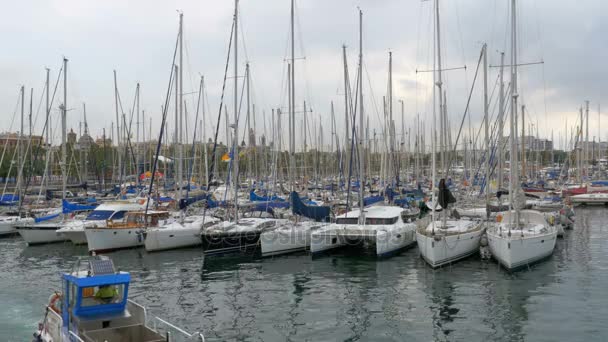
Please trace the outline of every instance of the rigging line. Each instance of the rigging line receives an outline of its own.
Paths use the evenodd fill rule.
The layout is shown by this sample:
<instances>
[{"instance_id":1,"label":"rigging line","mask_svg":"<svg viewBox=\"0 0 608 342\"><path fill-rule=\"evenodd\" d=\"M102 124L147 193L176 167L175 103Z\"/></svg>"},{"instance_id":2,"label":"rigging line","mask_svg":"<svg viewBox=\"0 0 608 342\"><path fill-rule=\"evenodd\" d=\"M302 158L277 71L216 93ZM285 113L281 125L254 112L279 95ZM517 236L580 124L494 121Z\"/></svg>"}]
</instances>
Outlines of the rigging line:
<instances>
[{"instance_id":1,"label":"rigging line","mask_svg":"<svg viewBox=\"0 0 608 342\"><path fill-rule=\"evenodd\" d=\"M227 80L227 76L230 58L230 55L234 33L235 20L233 20L230 34L229 43L226 59L224 75L223 79L222 90L220 99L220 103L218 111L218 117L216 125L216 130L214 136L214 142L211 157L211 163L209 173L209 177L207 180L207 191L211 190L210 189L210 184L213 177L215 165L215 157L217 149L217 142L220 126L222 110L224 106L224 102L225 90ZM228 141L226 144L228 147Z\"/></svg>"},{"instance_id":2,"label":"rigging line","mask_svg":"<svg viewBox=\"0 0 608 342\"><path fill-rule=\"evenodd\" d=\"M54 103L55 96L63 70L63 65L59 71L52 98L49 104L49 108L52 108L52 104ZM40 146L42 143L42 138L38 144L34 158L34 163L36 162L40 150ZM25 183L24 194L27 189L31 180L31 177L27 177L26 184ZM43 128L42 135L44 135L46 129L48 124L48 119L49 118L45 119L45 124ZM20 213L23 202L23 200L21 197L19 200L19 211ZM31 139L30 139L25 153L27 156L27 151L28 151L31 143ZM21 172L23 171L23 167L24 161L21 167ZM6 190L6 183L5 188Z\"/></svg>"},{"instance_id":3,"label":"rigging line","mask_svg":"<svg viewBox=\"0 0 608 342\"><path fill-rule=\"evenodd\" d=\"M9 133L12 129L12 127L14 123L14 121L17 115L17 108L19 108L21 94L21 90L19 89L16 103L14 109L12 118L9 127ZM7 135L3 148L2 156L0 158L0 167L1 165L2 167L5 154L8 147L8 142L10 138L10 135Z\"/></svg>"},{"instance_id":4,"label":"rigging line","mask_svg":"<svg viewBox=\"0 0 608 342\"><path fill-rule=\"evenodd\" d=\"M454 156L456 151L456 147L460 138L465 119L467 115L474 87L478 74L482 60L484 51L483 50L480 54L476 69L474 76L473 83L472 83L463 117L461 121L460 126L452 153L451 153L446 166L446 170L445 175L449 174L449 170Z\"/></svg>"},{"instance_id":5,"label":"rigging line","mask_svg":"<svg viewBox=\"0 0 608 342\"><path fill-rule=\"evenodd\" d=\"M159 159L160 151L162 146L163 136L165 129L166 120L169 106L169 102L171 99L173 81L178 81L174 77L174 67L177 54L178 47L179 41L179 33L175 45L173 59L170 68L169 82L166 94L165 101L163 108L162 118L159 137L156 148L149 189L146 202L145 215L147 216L150 200L154 186L154 181ZM148 220L145 220L146 228L148 224Z\"/></svg>"}]
</instances>

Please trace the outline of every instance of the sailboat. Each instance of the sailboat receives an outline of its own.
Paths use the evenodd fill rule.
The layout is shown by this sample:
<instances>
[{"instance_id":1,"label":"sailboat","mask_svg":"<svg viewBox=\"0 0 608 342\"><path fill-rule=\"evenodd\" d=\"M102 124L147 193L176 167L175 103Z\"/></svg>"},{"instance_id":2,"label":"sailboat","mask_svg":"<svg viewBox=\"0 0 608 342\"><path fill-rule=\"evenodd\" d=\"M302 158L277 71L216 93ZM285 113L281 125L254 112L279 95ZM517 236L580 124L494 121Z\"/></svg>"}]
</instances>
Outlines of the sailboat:
<instances>
[{"instance_id":1,"label":"sailboat","mask_svg":"<svg viewBox=\"0 0 608 342\"><path fill-rule=\"evenodd\" d=\"M416 232L416 238L421 256L430 266L434 268L453 263L474 254L478 251L483 229L481 222L463 219L447 219L449 203L454 203L455 199L448 188L443 177L439 182L437 195L435 187L437 177L436 170L436 138L435 119L433 118L432 137L432 182L433 186L432 193L432 211L431 222L427 224L420 224ZM433 113L434 118L436 113L435 98L439 99L440 121L447 122L446 116L447 112L444 108L442 87L441 54L439 15L439 0L434 0L436 31L436 48L437 70L433 72L434 83L438 90L433 89L434 98ZM437 202L443 209L441 213L441 219L436 219L437 213L436 206ZM449 166L444 165L444 176L447 177ZM442 161L445 162L443 150L445 144L441 144Z\"/></svg>"},{"instance_id":2,"label":"sailboat","mask_svg":"<svg viewBox=\"0 0 608 342\"><path fill-rule=\"evenodd\" d=\"M497 218L498 222L487 229L487 236L491 254L503 267L510 271L532 264L552 255L555 247L558 232L556 227L549 225L542 213L532 210L520 210L518 205L519 201L515 192L520 192L518 170L517 166L518 162L516 139L515 119L517 115L518 102L517 83L517 48L516 15L516 0L512 0L511 57L511 85L510 148L511 167L509 187L509 196L512 209Z\"/></svg>"},{"instance_id":3,"label":"sailboat","mask_svg":"<svg viewBox=\"0 0 608 342\"><path fill-rule=\"evenodd\" d=\"M363 12L359 10L359 76L358 80L359 108L359 132L358 136L359 166L359 208L336 217L336 222L311 232L310 252L314 255L337 248L353 244L374 245L376 256L381 257L389 256L415 243L414 233L416 224L404 222L402 215L403 209L398 206L385 206L379 205L366 208L364 202L365 172L364 127L363 96L363 68L362 35Z\"/></svg>"}]
</instances>

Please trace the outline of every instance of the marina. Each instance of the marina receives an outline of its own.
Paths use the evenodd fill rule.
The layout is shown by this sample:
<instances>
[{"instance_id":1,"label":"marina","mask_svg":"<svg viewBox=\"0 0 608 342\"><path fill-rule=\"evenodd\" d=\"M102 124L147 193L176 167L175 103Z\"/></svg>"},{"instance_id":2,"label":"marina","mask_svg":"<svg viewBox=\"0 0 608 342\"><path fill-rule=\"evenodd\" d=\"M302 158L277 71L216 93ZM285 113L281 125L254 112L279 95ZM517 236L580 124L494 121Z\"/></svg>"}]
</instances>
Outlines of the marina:
<instances>
[{"instance_id":1,"label":"marina","mask_svg":"<svg viewBox=\"0 0 608 342\"><path fill-rule=\"evenodd\" d=\"M248 257L205 258L200 248L151 253L136 249L118 251L110 255L118 269L132 273L130 297L148 308L148 314L171 319L172 323L189 331L201 331L208 341L239 340L256 340L273 341L318 339L323 340L455 340L464 339L493 341L516 340L572 340L603 341L608 331L601 317L608 315L603 289L608 285L608 228L605 224L608 213L600 207L577 209L578 220L573 230L557 241L555 253L547 260L515 273L508 273L495 262L472 257L446 268L432 270L419 255L416 247L379 262L373 257L363 258L348 251L312 260L306 253L263 259ZM0 334L10 341L28 340L42 316L50 293L61 286L59 274L70 269L79 258L87 258L87 248L65 243L27 247L21 239L14 237L0 240L2 302L6 309L0 313Z\"/></svg>"},{"instance_id":2,"label":"marina","mask_svg":"<svg viewBox=\"0 0 608 342\"><path fill-rule=\"evenodd\" d=\"M476 4L441 0L352 4L350 0L323 5L291 0L260 6L244 0L204 4L205 11L184 0L177 11L159 3L134 16L128 7L121 16L105 15L102 29L96 11L73 16L63 11L48 29L60 37L59 48L24 56L22 49L14 49L15 60L0 59L0 70L17 70L0 83L0 106L7 113L0 122L0 294L0 340L44 342L367 341L503 341L606 340L608 330L601 318L608 314L602 292L608 283L608 138L603 139L600 85L571 82L582 75L597 82L597 74L559 67L567 43L584 41L574 36L543 46L561 27L551 20L569 5L503 0ZM598 26L592 22L582 34L589 41ZM91 35L77 44L68 37ZM64 27L79 28L66 35ZM29 12L19 14L35 21Z\"/></svg>"}]
</instances>

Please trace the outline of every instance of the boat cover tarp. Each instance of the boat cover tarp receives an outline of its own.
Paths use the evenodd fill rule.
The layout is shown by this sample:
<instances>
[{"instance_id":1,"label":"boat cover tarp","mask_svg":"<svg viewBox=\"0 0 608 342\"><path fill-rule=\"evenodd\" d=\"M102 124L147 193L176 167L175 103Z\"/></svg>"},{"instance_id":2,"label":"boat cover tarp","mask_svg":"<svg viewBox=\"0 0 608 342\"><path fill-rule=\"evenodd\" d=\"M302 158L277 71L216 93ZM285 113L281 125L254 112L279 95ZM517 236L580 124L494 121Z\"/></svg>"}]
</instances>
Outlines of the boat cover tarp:
<instances>
[{"instance_id":1,"label":"boat cover tarp","mask_svg":"<svg viewBox=\"0 0 608 342\"><path fill-rule=\"evenodd\" d=\"M98 206L94 205L84 205L73 203L68 202L67 200L63 199L62 202L62 213L64 214L68 214L75 211L84 211L93 210Z\"/></svg>"},{"instance_id":2,"label":"boat cover tarp","mask_svg":"<svg viewBox=\"0 0 608 342\"><path fill-rule=\"evenodd\" d=\"M38 223L51 220L57 218L62 213L55 213L57 214L53 214L37 218L34 219L35 223Z\"/></svg>"},{"instance_id":3,"label":"boat cover tarp","mask_svg":"<svg viewBox=\"0 0 608 342\"><path fill-rule=\"evenodd\" d=\"M384 196L379 196L373 196L367 197L363 199L364 205L364 206L368 206L374 204L378 202L384 201Z\"/></svg>"},{"instance_id":4,"label":"boat cover tarp","mask_svg":"<svg viewBox=\"0 0 608 342\"><path fill-rule=\"evenodd\" d=\"M292 214L304 216L315 220L316 221L329 221L330 217L330 212L331 210L329 206L308 206L302 202L297 192L293 191L290 195L290 200L292 204Z\"/></svg>"},{"instance_id":5,"label":"boat cover tarp","mask_svg":"<svg viewBox=\"0 0 608 342\"><path fill-rule=\"evenodd\" d=\"M19 195L17 194L3 194L0 198L0 205L7 206L14 205L19 203Z\"/></svg>"},{"instance_id":6,"label":"boat cover tarp","mask_svg":"<svg viewBox=\"0 0 608 342\"><path fill-rule=\"evenodd\" d=\"M249 198L251 202L266 201L274 201L285 202L285 200L275 195L271 196L261 196L257 194L256 194L254 190L252 190L251 189Z\"/></svg>"},{"instance_id":7,"label":"boat cover tarp","mask_svg":"<svg viewBox=\"0 0 608 342\"><path fill-rule=\"evenodd\" d=\"M208 199L209 195L205 194L201 194L199 195L190 197L182 199L180 199L179 204L179 209L181 210L192 204L197 202L200 201Z\"/></svg>"}]
</instances>

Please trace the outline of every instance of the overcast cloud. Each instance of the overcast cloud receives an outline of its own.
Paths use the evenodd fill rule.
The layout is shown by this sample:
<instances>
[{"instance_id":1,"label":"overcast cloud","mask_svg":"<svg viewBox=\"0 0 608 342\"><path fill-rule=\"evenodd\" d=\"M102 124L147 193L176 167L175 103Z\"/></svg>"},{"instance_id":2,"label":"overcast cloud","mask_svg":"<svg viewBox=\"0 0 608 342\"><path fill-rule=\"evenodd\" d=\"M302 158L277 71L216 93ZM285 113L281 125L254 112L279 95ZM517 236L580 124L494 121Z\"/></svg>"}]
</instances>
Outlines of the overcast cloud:
<instances>
[{"instance_id":1,"label":"overcast cloud","mask_svg":"<svg viewBox=\"0 0 608 342\"><path fill-rule=\"evenodd\" d=\"M86 101L88 123L95 138L115 120L114 107L113 70L118 71L119 89L125 111L131 107L137 81L141 84L141 106L152 119L153 135L158 134L161 116L160 107L164 100L178 25L177 8L184 12L185 74L184 93L196 91L200 74L205 76L210 109L205 126L208 137L216 119L233 9L232 1L162 1L158 0L114 1L41 0L37 1L6 1L0 14L0 86L1 130L18 130L17 123L9 126L18 101L19 86L25 85L29 104L29 89L34 87L34 112L39 102L45 80L45 67L51 68L52 83L56 80L63 56L69 57L68 90L68 126L77 130L82 117L82 103ZM366 111L373 129L380 130L379 113L387 87L388 51L393 51L395 114L398 131L402 125L398 99L405 100L405 125L410 127L417 112L423 117L431 114L431 74L415 73L432 67L432 2L415 0L298 0L297 5L297 57L306 57L296 62L296 102L306 101L314 109L310 117L324 126L325 143L329 142L330 102L334 100L339 132L343 134L342 43L347 45L349 68L354 81L357 60L358 28L357 5L364 11L364 42ZM561 144L566 126L576 125L578 107L586 100L591 100L590 136L598 135L598 104L604 103L608 111L605 92L608 73L605 64L608 59L608 3L600 0L559 1L551 0L519 0L520 63L544 61L543 65L526 66L520 69L521 95L530 112L529 120L539 126L541 135L549 138L553 129L555 144ZM489 64L497 65L500 60L499 50L509 52L509 0L440 0L443 68L468 67L445 73L450 121L460 121L482 43L489 43ZM245 61L250 61L257 130L262 134L264 111L268 135L271 108L286 107L285 83L289 22L289 0L241 0L240 63L242 76ZM480 82L473 96L471 109L473 125L480 122L482 96ZM196 97L187 94L189 116L192 123ZM228 83L228 112L232 118L232 86ZM492 68L489 78L491 90L497 77L497 68ZM59 98L52 111L57 119ZM606 140L608 132L601 129L602 140ZM39 118L36 129L43 127Z\"/></svg>"}]
</instances>

